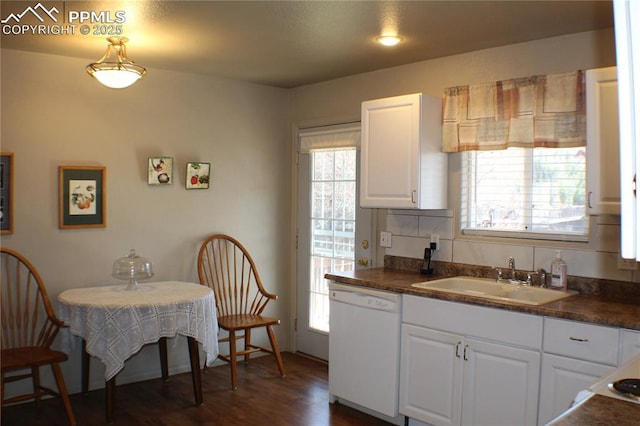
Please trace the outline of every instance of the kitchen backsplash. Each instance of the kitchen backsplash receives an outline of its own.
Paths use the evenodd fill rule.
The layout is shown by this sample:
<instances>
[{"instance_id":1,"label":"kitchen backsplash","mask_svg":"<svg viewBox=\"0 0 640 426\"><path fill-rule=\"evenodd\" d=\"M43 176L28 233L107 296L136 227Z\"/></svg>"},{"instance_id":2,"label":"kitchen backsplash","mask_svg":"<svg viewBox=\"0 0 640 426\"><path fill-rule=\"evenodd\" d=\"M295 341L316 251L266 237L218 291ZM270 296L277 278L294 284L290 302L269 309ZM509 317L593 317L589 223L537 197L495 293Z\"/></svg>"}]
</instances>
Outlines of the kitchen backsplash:
<instances>
[{"instance_id":1,"label":"kitchen backsplash","mask_svg":"<svg viewBox=\"0 0 640 426\"><path fill-rule=\"evenodd\" d=\"M534 271L543 268L549 271L551 262L555 257L555 251L561 248L563 257L568 265L568 275L589 278L629 282L639 282L640 276L638 272L618 268L619 235L620 231L619 217L611 216L593 216L591 223L592 229L589 243L584 243L585 248L578 247L583 243L564 244L560 247L550 242L533 241L529 244L523 240L512 243L498 242L494 239L468 238L455 238L455 218L452 210L387 210L385 231L392 232L392 247L386 248L385 255L404 258L421 259L431 240L431 235L439 235L439 249L433 253L433 260L458 264L506 268L508 256L514 257L517 270Z\"/></svg>"}]
</instances>

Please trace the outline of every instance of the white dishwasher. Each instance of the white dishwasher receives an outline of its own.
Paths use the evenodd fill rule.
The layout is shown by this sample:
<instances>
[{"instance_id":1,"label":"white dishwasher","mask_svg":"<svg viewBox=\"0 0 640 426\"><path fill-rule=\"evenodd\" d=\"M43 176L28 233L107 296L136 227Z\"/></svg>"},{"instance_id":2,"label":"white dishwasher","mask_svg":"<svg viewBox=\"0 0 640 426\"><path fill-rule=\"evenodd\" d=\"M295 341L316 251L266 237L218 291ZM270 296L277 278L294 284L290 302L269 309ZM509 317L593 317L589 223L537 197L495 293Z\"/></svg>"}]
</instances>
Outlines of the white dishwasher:
<instances>
[{"instance_id":1,"label":"white dishwasher","mask_svg":"<svg viewBox=\"0 0 640 426\"><path fill-rule=\"evenodd\" d=\"M329 359L329 393L331 402L344 400L401 422L398 404L400 346L401 334L401 295L357 286L345 285L332 282L329 284L330 306Z\"/></svg>"}]
</instances>

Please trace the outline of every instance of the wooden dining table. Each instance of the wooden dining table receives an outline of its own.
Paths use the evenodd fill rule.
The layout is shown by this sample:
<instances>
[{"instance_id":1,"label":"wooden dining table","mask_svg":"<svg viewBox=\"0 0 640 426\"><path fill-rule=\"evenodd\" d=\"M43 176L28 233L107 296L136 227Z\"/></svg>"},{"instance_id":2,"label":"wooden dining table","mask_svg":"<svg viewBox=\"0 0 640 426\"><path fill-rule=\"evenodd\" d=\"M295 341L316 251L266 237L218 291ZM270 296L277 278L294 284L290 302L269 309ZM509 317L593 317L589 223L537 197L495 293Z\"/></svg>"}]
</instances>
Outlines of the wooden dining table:
<instances>
[{"instance_id":1,"label":"wooden dining table","mask_svg":"<svg viewBox=\"0 0 640 426\"><path fill-rule=\"evenodd\" d=\"M88 393L90 355L97 357L105 366L106 406L106 417L109 422L113 420L116 376L123 368L126 360L136 353L146 344L159 342L162 379L168 380L167 344L166 339L180 335L187 337L190 363L196 405L203 404L199 350L199 345L206 355L207 366L218 356L218 328L213 290L200 284L177 281L165 281L139 284L137 290L127 290L127 286L119 285L68 289L58 295L58 316L69 328L71 335L82 338L82 393ZM66 351L71 350L68 344Z\"/></svg>"}]
</instances>

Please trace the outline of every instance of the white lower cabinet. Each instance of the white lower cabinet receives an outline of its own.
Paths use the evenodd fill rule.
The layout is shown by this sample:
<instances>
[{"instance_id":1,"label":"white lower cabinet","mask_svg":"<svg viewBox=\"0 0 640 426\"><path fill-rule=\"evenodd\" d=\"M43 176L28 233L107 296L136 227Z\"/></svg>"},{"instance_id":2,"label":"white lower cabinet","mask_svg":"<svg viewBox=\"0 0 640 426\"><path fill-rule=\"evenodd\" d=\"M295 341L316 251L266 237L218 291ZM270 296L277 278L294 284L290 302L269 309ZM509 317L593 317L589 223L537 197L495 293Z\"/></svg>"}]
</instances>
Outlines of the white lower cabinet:
<instances>
[{"instance_id":1,"label":"white lower cabinet","mask_svg":"<svg viewBox=\"0 0 640 426\"><path fill-rule=\"evenodd\" d=\"M401 414L435 425L454 425L460 423L460 414L462 395L462 367L459 361L460 354L461 338L453 334L440 332L426 328L402 324L400 393L399 397Z\"/></svg>"},{"instance_id":2,"label":"white lower cabinet","mask_svg":"<svg viewBox=\"0 0 640 426\"><path fill-rule=\"evenodd\" d=\"M579 392L587 389L602 377L640 352L640 332L555 318L546 317L403 294L399 404L401 414L410 418L409 425L451 426L456 425L497 426L544 425L568 409Z\"/></svg>"},{"instance_id":3,"label":"white lower cabinet","mask_svg":"<svg viewBox=\"0 0 640 426\"><path fill-rule=\"evenodd\" d=\"M535 425L537 417L540 361L540 352L514 347L467 339L466 356L464 360L462 421L462 425Z\"/></svg>"},{"instance_id":4,"label":"white lower cabinet","mask_svg":"<svg viewBox=\"0 0 640 426\"><path fill-rule=\"evenodd\" d=\"M536 425L537 419L540 362L539 347L541 343L542 319L528 315L405 295L404 304L401 351L400 411L403 415L434 426L447 425L484 425L490 426ZM514 341L533 345L531 348L513 346ZM442 328L441 324L449 324L448 328ZM487 330L487 336L483 336L482 330ZM440 329L428 328L429 324ZM530 336L522 340L523 334Z\"/></svg>"},{"instance_id":5,"label":"white lower cabinet","mask_svg":"<svg viewBox=\"0 0 640 426\"><path fill-rule=\"evenodd\" d=\"M581 390L585 390L614 367L607 365L601 364L548 354L544 354L542 363L540 404L539 411L539 424L544 425L568 409L572 404L576 396Z\"/></svg>"},{"instance_id":6,"label":"white lower cabinet","mask_svg":"<svg viewBox=\"0 0 640 426\"><path fill-rule=\"evenodd\" d=\"M586 389L611 370L618 364L619 341L620 332L618 328L599 326L571 321L552 318L545 318L544 331L543 356L541 378L539 417L539 424L544 425L568 409L579 392Z\"/></svg>"}]
</instances>

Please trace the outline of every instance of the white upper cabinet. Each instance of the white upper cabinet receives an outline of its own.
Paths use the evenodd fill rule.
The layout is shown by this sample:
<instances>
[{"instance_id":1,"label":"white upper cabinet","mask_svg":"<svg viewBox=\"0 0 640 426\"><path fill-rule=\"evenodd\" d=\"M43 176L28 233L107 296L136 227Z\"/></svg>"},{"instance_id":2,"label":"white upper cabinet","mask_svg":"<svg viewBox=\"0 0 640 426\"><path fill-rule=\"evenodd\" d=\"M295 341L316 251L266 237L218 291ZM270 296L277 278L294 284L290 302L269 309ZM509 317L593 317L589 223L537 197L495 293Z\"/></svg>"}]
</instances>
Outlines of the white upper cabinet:
<instances>
[{"instance_id":1,"label":"white upper cabinet","mask_svg":"<svg viewBox=\"0 0 640 426\"><path fill-rule=\"evenodd\" d=\"M620 172L618 110L618 91L616 67L610 67L599 69L586 70L587 114L587 201L589 214L595 215L602 214L620 214Z\"/></svg>"},{"instance_id":2,"label":"white upper cabinet","mask_svg":"<svg viewBox=\"0 0 640 426\"><path fill-rule=\"evenodd\" d=\"M406 95L362 102L361 178L360 207L411 209L447 209L447 180L448 162L447 155L441 152L441 98L418 94Z\"/></svg>"}]
</instances>

